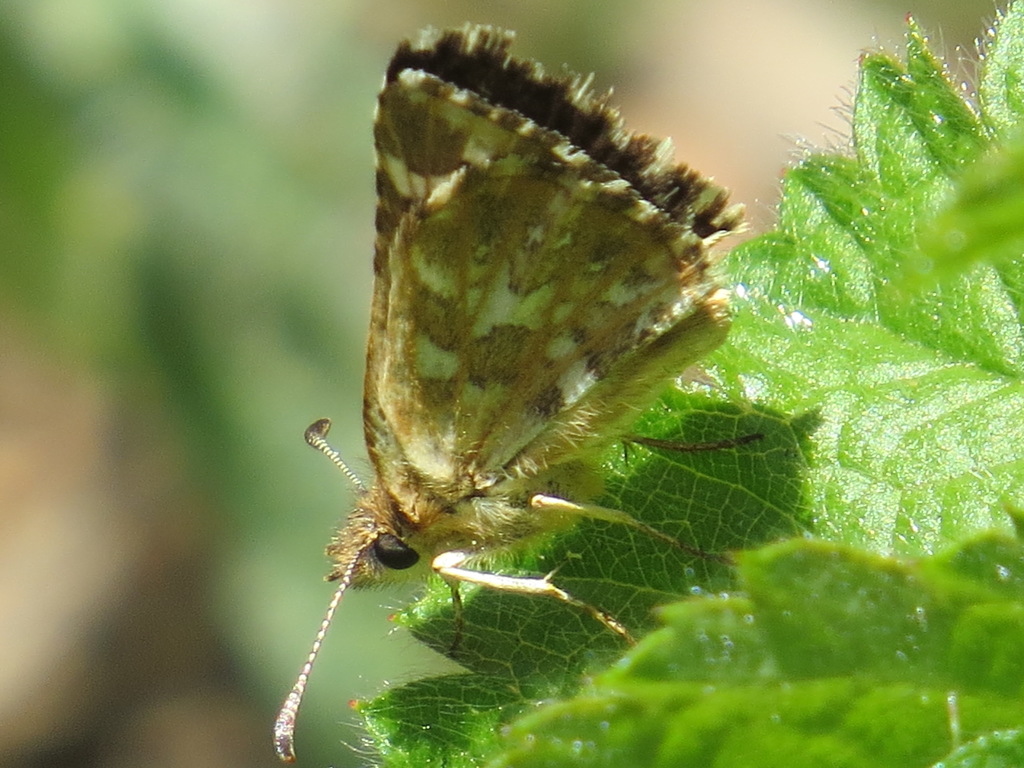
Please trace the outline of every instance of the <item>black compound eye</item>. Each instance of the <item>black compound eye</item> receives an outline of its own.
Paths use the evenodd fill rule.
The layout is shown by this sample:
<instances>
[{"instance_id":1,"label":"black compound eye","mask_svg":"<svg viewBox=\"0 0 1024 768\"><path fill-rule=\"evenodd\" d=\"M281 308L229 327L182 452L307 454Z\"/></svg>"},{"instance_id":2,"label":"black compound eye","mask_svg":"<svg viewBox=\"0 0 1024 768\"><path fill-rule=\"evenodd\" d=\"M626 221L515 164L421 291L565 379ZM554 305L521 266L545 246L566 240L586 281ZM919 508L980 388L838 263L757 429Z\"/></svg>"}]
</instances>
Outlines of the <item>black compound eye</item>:
<instances>
[{"instance_id":1,"label":"black compound eye","mask_svg":"<svg viewBox=\"0 0 1024 768\"><path fill-rule=\"evenodd\" d=\"M396 536L386 533L380 535L374 542L373 546L374 554L380 563L385 567L396 570L403 570L411 567L419 561L420 555Z\"/></svg>"}]
</instances>

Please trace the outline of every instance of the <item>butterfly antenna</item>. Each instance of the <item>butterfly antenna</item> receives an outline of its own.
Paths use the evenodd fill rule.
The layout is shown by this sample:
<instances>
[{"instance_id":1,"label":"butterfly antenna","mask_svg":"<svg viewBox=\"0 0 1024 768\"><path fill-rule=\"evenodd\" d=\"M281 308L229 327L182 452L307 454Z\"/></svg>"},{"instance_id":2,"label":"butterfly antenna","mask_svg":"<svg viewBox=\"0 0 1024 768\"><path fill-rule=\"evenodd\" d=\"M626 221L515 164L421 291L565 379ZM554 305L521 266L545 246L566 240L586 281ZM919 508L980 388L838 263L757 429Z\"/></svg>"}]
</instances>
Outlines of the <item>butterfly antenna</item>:
<instances>
[{"instance_id":1,"label":"butterfly antenna","mask_svg":"<svg viewBox=\"0 0 1024 768\"><path fill-rule=\"evenodd\" d=\"M304 435L306 443L328 457L332 462L356 488L360 492L365 494L368 490L363 482L351 469L340 456L339 452L325 440L331 426L331 420L324 418L316 421L307 428Z\"/></svg>"},{"instance_id":2,"label":"butterfly antenna","mask_svg":"<svg viewBox=\"0 0 1024 768\"><path fill-rule=\"evenodd\" d=\"M299 708L314 664L338 606L353 577L357 560L353 560L342 576L329 604L308 656L292 689L281 707L274 726L274 745L278 756L283 762L291 763L296 760L294 745L294 732ZM329 419L321 419L308 426L304 435L306 443L329 458L361 493L367 492L366 486L344 461L338 452L325 440L332 424Z\"/></svg>"},{"instance_id":3,"label":"butterfly antenna","mask_svg":"<svg viewBox=\"0 0 1024 768\"><path fill-rule=\"evenodd\" d=\"M290 763L295 762L294 735L297 716L310 674L334 615L346 589L350 585L356 565L354 560L342 577L338 586L333 595L315 638L308 656L292 689L286 698L275 721L274 730L274 745L278 756L283 762Z\"/></svg>"}]
</instances>

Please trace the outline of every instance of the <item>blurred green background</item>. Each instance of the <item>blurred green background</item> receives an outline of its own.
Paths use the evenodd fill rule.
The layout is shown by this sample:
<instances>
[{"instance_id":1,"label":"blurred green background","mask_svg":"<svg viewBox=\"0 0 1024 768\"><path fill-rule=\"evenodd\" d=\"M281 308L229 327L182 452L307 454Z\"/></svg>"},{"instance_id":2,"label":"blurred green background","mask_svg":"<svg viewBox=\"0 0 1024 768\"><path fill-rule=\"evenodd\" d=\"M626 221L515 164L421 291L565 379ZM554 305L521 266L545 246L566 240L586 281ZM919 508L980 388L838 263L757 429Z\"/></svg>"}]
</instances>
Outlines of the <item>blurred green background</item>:
<instances>
[{"instance_id":1,"label":"blurred green background","mask_svg":"<svg viewBox=\"0 0 1024 768\"><path fill-rule=\"evenodd\" d=\"M860 50L899 44L907 10L939 38L964 75L974 65L973 41L992 12L991 2L671 2L667 0L469 2L251 0L6 0L0 4L0 577L0 725L0 766L273 766L269 726L303 660L330 594L322 548L352 500L345 480L301 441L304 426L322 415L334 418L333 442L364 476L360 386L369 298L373 208L371 123L376 89L395 43L423 27L486 21L518 30L517 53L596 74L636 129L675 137L679 156L720 180L749 206L754 233L769 226L780 172L798 148L845 141L844 105L850 97ZM346 702L438 669L441 662L393 629L385 618L408 594L371 592L349 594L328 637L299 722L300 765L370 764Z\"/></svg>"}]
</instances>

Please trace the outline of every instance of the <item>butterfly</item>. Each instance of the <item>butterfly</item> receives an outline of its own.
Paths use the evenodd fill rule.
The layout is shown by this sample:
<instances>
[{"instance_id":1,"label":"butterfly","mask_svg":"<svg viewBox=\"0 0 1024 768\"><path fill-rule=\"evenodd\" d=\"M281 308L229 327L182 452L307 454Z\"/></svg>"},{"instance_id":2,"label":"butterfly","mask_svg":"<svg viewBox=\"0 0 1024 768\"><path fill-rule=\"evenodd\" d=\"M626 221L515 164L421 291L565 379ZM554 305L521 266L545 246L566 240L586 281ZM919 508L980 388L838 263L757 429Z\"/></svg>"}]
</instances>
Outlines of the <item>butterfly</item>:
<instances>
[{"instance_id":1,"label":"butterfly","mask_svg":"<svg viewBox=\"0 0 1024 768\"><path fill-rule=\"evenodd\" d=\"M630 632L613 616L572 596L547 577L513 576L473 567L479 556L510 549L585 517L612 520L669 539L624 512L586 504L592 494L595 456L625 434L670 379L722 343L729 328L728 293L720 283L711 245L741 224L742 208L728 203L727 193L693 170L673 162L671 143L629 132L606 97L593 94L588 77L546 74L540 65L510 56L511 32L470 24L458 30L430 31L399 46L387 69L375 119L377 205L373 295L365 380L364 430L375 477L356 506L327 549L337 589L305 665L275 724L275 747L282 760L294 761L294 723L307 678L334 612L347 588L409 574L437 574L450 584L455 602L464 583L569 602L627 640ZM307 430L307 441L344 466L325 438L329 422L322 419Z\"/></svg>"}]
</instances>

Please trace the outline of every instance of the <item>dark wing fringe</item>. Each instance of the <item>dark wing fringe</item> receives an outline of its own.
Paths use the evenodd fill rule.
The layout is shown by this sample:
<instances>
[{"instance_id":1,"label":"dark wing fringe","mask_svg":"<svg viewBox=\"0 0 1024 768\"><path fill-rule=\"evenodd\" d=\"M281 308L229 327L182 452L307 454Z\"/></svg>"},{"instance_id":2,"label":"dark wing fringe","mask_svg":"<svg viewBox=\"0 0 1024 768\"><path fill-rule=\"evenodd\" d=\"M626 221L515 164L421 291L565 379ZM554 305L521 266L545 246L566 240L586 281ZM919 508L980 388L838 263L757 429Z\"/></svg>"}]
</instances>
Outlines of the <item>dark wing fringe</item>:
<instances>
[{"instance_id":1,"label":"dark wing fringe","mask_svg":"<svg viewBox=\"0 0 1024 768\"><path fill-rule=\"evenodd\" d=\"M679 165L659 149L660 141L627 131L618 110L608 104L608 95L597 96L590 90L589 79L576 75L548 76L539 63L512 58L508 52L514 33L487 26L468 25L458 30L426 30L417 42L403 41L387 69L386 83L393 82L404 69L422 70L461 89L471 91L492 104L515 111L543 127L564 135L571 143L630 183L642 197L666 212L673 220L690 227L702 238L733 231L742 219L738 208L728 206L727 193L685 165Z\"/></svg>"}]
</instances>

